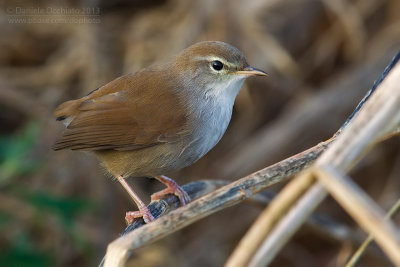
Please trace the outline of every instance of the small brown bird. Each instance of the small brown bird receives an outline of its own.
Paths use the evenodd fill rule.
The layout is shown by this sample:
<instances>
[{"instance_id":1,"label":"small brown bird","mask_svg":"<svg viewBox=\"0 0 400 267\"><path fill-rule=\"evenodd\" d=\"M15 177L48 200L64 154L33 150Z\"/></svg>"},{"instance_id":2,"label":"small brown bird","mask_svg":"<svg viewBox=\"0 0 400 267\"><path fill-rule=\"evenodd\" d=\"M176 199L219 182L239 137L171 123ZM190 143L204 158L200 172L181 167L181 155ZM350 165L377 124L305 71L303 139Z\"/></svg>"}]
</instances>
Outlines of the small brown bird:
<instances>
[{"instance_id":1,"label":"small brown bird","mask_svg":"<svg viewBox=\"0 0 400 267\"><path fill-rule=\"evenodd\" d=\"M67 149L93 151L108 171L116 177L137 204L139 211L126 213L126 220L129 224L134 218L142 216L147 223L155 219L143 202L125 180L129 176L153 176L168 187L152 196L153 201L168 193L177 194L183 206L191 200L186 192L171 179L161 174L180 169L195 162L215 146L225 132L231 118L234 101L246 77L254 75L267 75L263 71L250 67L244 55L237 49L223 42L208 41L195 44L184 50L165 65L155 65L116 79L79 99L65 102L55 110L56 119L65 123L66 129L53 147L56 150Z\"/></svg>"}]
</instances>

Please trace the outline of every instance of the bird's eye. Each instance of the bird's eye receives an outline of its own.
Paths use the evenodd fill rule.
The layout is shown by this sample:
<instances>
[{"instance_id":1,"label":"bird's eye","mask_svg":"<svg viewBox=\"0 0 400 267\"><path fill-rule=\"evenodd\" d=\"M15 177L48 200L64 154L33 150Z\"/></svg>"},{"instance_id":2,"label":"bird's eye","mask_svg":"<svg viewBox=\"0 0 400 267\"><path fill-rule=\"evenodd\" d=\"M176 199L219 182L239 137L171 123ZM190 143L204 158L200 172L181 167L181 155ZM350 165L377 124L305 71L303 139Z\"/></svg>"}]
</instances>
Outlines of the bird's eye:
<instances>
[{"instance_id":1,"label":"bird's eye","mask_svg":"<svg viewBox=\"0 0 400 267\"><path fill-rule=\"evenodd\" d=\"M223 63L220 61L216 60L212 62L211 65L214 70L219 71L223 69Z\"/></svg>"}]
</instances>

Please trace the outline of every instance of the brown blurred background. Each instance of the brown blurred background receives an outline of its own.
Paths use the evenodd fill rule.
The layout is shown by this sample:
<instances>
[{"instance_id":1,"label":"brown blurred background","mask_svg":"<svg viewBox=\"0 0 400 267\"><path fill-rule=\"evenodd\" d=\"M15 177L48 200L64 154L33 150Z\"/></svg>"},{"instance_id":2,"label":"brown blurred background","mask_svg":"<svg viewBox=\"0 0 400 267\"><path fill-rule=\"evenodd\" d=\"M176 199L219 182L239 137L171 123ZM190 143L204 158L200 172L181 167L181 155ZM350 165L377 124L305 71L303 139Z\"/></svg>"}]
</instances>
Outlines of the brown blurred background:
<instances>
[{"instance_id":1,"label":"brown blurred background","mask_svg":"<svg viewBox=\"0 0 400 267\"><path fill-rule=\"evenodd\" d=\"M0 1L0 266L93 266L99 263L107 246L124 228L124 211L137 209L121 186L106 175L92 155L67 151L53 152L50 147L63 128L52 116L52 111L61 102L81 96L123 74L135 71L154 62L162 62L189 45L202 40L219 40L228 42L243 51L251 65L267 71L270 77L249 79L237 99L231 124L226 134L218 145L196 164L171 175L181 184L198 179L218 179L233 180L299 152L329 138L341 125L396 53L400 43L400 1L396 0L276 0L220 1L214 0L94 1ZM136 251L129 263L133 266L221 266L263 208L244 203L210 216L156 243ZM400 139L394 138L377 145L350 175L386 210L400 197ZM325 237L311 227L303 227L273 262L272 266L341 266L360 242L351 236L338 240ZM362 237L366 236L351 219L332 199L328 199L318 211L328 218L346 226ZM152 179L130 179L132 184L146 200L163 186ZM389 260L373 245L359 266L390 266Z\"/></svg>"}]
</instances>

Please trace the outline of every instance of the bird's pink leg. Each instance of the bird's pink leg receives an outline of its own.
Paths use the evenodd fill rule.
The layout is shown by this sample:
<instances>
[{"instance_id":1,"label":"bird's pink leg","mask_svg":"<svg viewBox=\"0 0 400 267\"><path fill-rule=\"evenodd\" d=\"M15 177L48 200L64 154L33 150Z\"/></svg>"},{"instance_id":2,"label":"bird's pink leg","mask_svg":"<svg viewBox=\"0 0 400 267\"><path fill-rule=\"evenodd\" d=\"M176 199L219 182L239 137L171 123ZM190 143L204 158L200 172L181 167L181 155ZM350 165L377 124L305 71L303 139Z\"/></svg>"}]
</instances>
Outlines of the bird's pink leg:
<instances>
[{"instance_id":1,"label":"bird's pink leg","mask_svg":"<svg viewBox=\"0 0 400 267\"><path fill-rule=\"evenodd\" d=\"M139 197L126 181L124 177L120 175L117 179L125 189L134 201L138 207L140 211L130 211L126 212L125 220L128 225L132 223L135 218L143 217L144 221L148 223L154 220L154 218L150 211L145 204Z\"/></svg>"},{"instance_id":2,"label":"bird's pink leg","mask_svg":"<svg viewBox=\"0 0 400 267\"><path fill-rule=\"evenodd\" d=\"M188 194L173 180L172 179L162 175L160 176L155 176L156 179L167 186L167 188L156 193L152 194L151 198L152 202L154 200L158 200L165 196L167 194L175 194L179 199L182 206L188 204L191 200Z\"/></svg>"}]
</instances>

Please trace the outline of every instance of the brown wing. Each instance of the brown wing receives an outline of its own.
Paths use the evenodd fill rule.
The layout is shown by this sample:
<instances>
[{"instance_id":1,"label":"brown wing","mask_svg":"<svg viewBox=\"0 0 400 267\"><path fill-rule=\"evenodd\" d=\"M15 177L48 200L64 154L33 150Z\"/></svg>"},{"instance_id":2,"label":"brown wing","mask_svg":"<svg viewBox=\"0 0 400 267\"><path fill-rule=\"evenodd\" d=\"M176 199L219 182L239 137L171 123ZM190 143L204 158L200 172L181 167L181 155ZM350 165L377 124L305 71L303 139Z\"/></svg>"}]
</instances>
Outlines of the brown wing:
<instances>
[{"instance_id":1,"label":"brown wing","mask_svg":"<svg viewBox=\"0 0 400 267\"><path fill-rule=\"evenodd\" d=\"M71 120L61 137L54 145L55 150L65 149L82 150L101 150L105 149L126 150L132 150L168 142L172 142L187 134L185 110L174 90L170 89L168 81L158 84L148 78L149 73L145 72L139 75L135 74L122 77L113 81L81 99L65 102L56 111L57 118Z\"/></svg>"}]
</instances>

